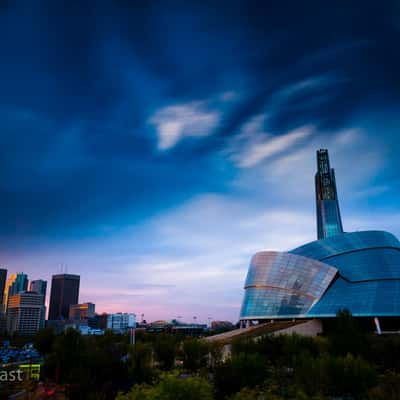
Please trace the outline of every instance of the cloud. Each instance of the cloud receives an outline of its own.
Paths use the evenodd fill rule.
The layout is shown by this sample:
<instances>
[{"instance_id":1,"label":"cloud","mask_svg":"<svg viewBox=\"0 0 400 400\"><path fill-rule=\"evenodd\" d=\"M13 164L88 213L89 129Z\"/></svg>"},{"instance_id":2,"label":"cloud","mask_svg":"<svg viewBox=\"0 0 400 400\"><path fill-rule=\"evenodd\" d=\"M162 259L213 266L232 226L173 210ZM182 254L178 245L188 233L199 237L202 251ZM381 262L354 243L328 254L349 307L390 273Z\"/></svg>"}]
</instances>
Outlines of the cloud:
<instances>
[{"instance_id":1,"label":"cloud","mask_svg":"<svg viewBox=\"0 0 400 400\"><path fill-rule=\"evenodd\" d=\"M155 126L158 134L158 148L161 150L168 150L175 146L179 141L185 137L200 137L210 135L219 122L221 117L220 112L213 110L209 110L206 102L193 101L193 102L164 107L159 110L149 119L149 123Z\"/></svg>"},{"instance_id":2,"label":"cloud","mask_svg":"<svg viewBox=\"0 0 400 400\"><path fill-rule=\"evenodd\" d=\"M303 95L314 90L323 88L327 89L331 86L340 82L339 78L335 77L331 74L325 74L311 77L286 85L275 94L275 100L279 105L283 102L289 100L289 98L295 95L303 94Z\"/></svg>"},{"instance_id":3,"label":"cloud","mask_svg":"<svg viewBox=\"0 0 400 400\"><path fill-rule=\"evenodd\" d=\"M236 100L238 100L239 96L240 95L236 92L232 90L233 91L229 91L222 93L222 95L220 97L221 100L225 102L230 102Z\"/></svg>"},{"instance_id":4,"label":"cloud","mask_svg":"<svg viewBox=\"0 0 400 400\"><path fill-rule=\"evenodd\" d=\"M315 131L312 138L303 145L295 148L278 156L265 165L260 176L264 178L265 182L275 187L281 182L286 182L280 189L281 198L287 195L289 199L308 197L314 191L313 178L316 169L315 158L316 149L327 148L329 151L331 166L335 168L339 194L340 199L345 196L350 198L358 190L362 191L371 185L371 181L384 166L381 146L363 130L349 127L348 129L333 132ZM308 191L304 190L305 187L311 187ZM351 175L347 171L352 171Z\"/></svg>"},{"instance_id":5,"label":"cloud","mask_svg":"<svg viewBox=\"0 0 400 400\"><path fill-rule=\"evenodd\" d=\"M237 165L242 168L247 168L252 167L270 158L287 150L309 137L313 132L312 126L304 126L293 130L285 134L277 136L272 135L263 131L262 126L266 118L266 115L257 115L245 124L243 126L240 134L233 139L231 149L232 156Z\"/></svg>"}]
</instances>

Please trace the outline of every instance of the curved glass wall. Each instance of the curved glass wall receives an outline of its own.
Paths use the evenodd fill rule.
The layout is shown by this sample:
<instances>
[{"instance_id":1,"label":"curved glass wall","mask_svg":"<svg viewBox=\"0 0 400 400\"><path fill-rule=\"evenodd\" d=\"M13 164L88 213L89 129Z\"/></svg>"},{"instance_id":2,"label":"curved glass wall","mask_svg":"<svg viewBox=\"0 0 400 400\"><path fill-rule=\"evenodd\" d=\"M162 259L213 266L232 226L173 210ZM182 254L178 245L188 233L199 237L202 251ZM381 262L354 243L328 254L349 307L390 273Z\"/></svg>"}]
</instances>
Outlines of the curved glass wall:
<instances>
[{"instance_id":1,"label":"curved glass wall","mask_svg":"<svg viewBox=\"0 0 400 400\"><path fill-rule=\"evenodd\" d=\"M287 253L273 252L259 252L252 258L245 284L245 295L241 312L241 318L272 318L276 316L293 316L305 314L326 289L336 274L337 269L318 261Z\"/></svg>"},{"instance_id":2,"label":"curved glass wall","mask_svg":"<svg viewBox=\"0 0 400 400\"><path fill-rule=\"evenodd\" d=\"M396 237L385 231L367 231L343 234L306 244L288 253L270 252L259 252L252 258L245 284L245 294L241 312L241 319L260 319L304 317L334 317L339 309L349 309L354 316L400 316L400 244Z\"/></svg>"},{"instance_id":3,"label":"curved glass wall","mask_svg":"<svg viewBox=\"0 0 400 400\"><path fill-rule=\"evenodd\" d=\"M396 248L400 249L400 243L396 237L390 233L383 231L363 231L357 232L347 233L311 242L290 251L291 254L296 254L319 260L323 260L329 257L342 253L346 253L350 251L383 247L384 248Z\"/></svg>"},{"instance_id":4,"label":"curved glass wall","mask_svg":"<svg viewBox=\"0 0 400 400\"><path fill-rule=\"evenodd\" d=\"M400 280L387 280L367 281L355 283L350 283L339 277L325 293L319 301L312 307L307 316L312 317L334 317L340 309L347 309L351 312L353 316L363 317L370 316L400 316Z\"/></svg>"},{"instance_id":5,"label":"curved glass wall","mask_svg":"<svg viewBox=\"0 0 400 400\"><path fill-rule=\"evenodd\" d=\"M324 259L325 263L336 266L339 269L340 275L352 282L385 279L400 279L400 249L386 248L368 249L346 253Z\"/></svg>"},{"instance_id":6,"label":"curved glass wall","mask_svg":"<svg viewBox=\"0 0 400 400\"><path fill-rule=\"evenodd\" d=\"M305 315L314 303L316 299L301 293L296 293L276 288L253 288L246 288L245 297L242 306L240 318L243 319L288 318Z\"/></svg>"}]
</instances>

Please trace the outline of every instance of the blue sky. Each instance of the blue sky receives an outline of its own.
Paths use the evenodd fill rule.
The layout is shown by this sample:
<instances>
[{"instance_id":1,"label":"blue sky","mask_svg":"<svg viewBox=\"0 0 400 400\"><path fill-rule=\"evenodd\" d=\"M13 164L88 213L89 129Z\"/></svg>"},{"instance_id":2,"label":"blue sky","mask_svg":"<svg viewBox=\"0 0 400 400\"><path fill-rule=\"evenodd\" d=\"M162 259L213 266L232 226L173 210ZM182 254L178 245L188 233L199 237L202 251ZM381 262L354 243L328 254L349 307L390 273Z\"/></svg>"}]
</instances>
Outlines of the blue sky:
<instances>
[{"instance_id":1,"label":"blue sky","mask_svg":"<svg viewBox=\"0 0 400 400\"><path fill-rule=\"evenodd\" d=\"M131 311L150 319L181 317L185 320L237 319L249 260L254 252L267 249L287 250L315 238L314 178L316 149L327 148L336 171L344 230L383 229L400 236L399 186L400 116L400 9L397 2L338 2L333 9L318 2L299 3L239 1L221 2L146 2L140 5L124 0L91 2L9 1L0 4L0 178L0 264L11 272L24 271L32 278L48 278L66 264L68 272L81 274L81 301L95 301L97 311Z\"/></svg>"}]
</instances>

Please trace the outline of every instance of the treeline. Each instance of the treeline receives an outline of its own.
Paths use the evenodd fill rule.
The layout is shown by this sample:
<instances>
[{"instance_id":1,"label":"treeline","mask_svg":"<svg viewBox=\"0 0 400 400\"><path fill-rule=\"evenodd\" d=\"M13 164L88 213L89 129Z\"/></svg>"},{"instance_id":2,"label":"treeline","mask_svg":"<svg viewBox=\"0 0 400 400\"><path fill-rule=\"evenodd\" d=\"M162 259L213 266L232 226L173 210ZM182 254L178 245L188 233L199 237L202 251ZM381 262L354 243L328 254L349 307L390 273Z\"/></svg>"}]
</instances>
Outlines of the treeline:
<instances>
[{"instance_id":1,"label":"treeline","mask_svg":"<svg viewBox=\"0 0 400 400\"><path fill-rule=\"evenodd\" d=\"M47 380L67 384L67 396L72 399L163 400L281 400L285 399L308 400L337 399L400 400L400 337L396 335L381 336L363 333L349 313L342 311L326 336L311 338L296 336L266 336L256 339L244 339L233 342L229 358L220 345L207 343L199 339L181 337L165 334L154 334L138 333L136 345L130 346L128 337L108 333L100 337L85 337L72 330L58 336L47 330L42 331L36 336L35 345L45 357L43 376Z\"/></svg>"}]
</instances>

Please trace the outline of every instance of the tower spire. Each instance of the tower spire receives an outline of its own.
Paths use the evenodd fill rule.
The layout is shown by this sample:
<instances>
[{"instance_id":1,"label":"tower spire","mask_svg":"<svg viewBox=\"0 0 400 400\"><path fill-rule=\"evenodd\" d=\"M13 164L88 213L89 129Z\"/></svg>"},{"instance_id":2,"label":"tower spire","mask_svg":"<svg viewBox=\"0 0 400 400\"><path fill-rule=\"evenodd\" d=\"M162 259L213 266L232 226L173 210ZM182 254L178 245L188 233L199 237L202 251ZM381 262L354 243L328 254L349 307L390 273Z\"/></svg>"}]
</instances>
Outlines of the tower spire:
<instances>
[{"instance_id":1,"label":"tower spire","mask_svg":"<svg viewBox=\"0 0 400 400\"><path fill-rule=\"evenodd\" d=\"M330 168L328 149L321 149L317 151L317 172L315 176L316 200L317 222L317 235L318 239L321 239L343 233L343 228L341 218L337 193L334 168Z\"/></svg>"}]
</instances>

